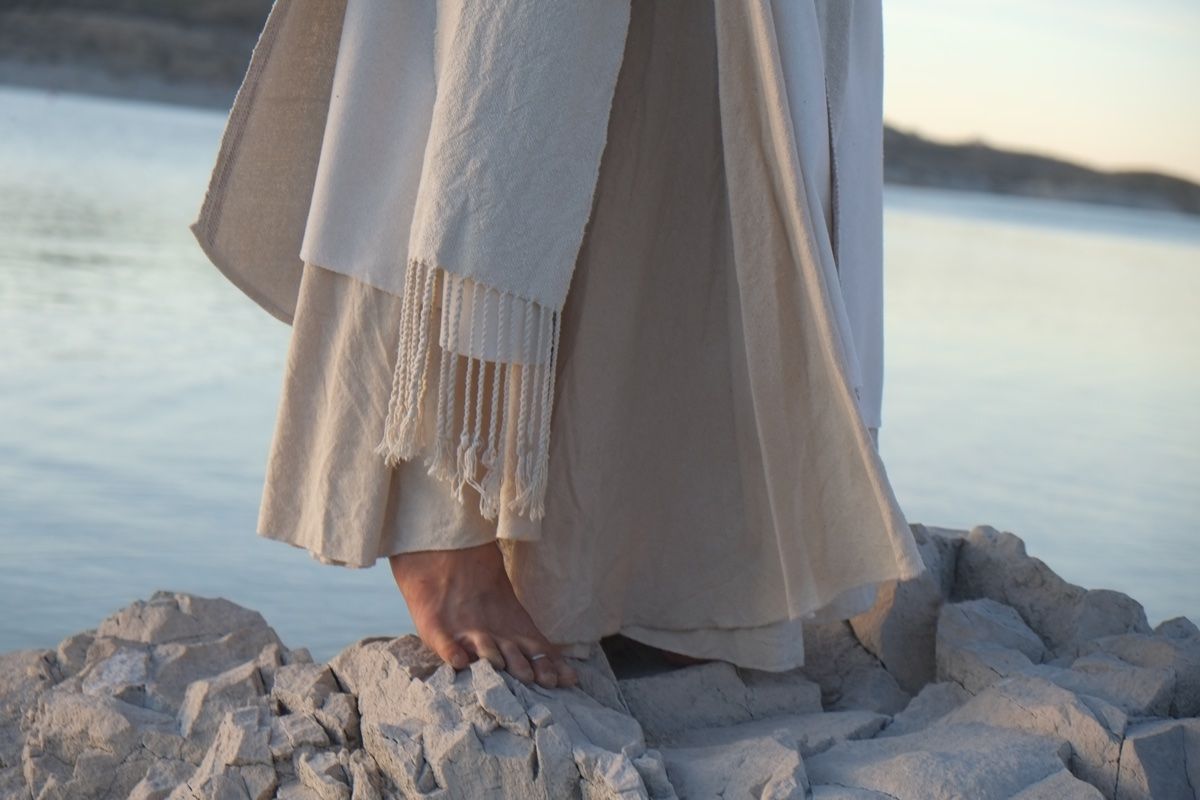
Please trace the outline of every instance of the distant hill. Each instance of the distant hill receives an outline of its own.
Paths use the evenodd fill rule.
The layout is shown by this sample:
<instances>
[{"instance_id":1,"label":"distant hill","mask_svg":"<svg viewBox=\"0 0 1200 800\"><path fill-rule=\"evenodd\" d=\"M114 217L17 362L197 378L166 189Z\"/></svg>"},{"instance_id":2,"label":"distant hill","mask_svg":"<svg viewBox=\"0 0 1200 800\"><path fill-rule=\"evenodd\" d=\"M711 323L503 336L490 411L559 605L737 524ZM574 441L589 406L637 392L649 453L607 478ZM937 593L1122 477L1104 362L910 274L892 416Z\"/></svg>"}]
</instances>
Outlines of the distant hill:
<instances>
[{"instance_id":1,"label":"distant hill","mask_svg":"<svg viewBox=\"0 0 1200 800\"><path fill-rule=\"evenodd\" d=\"M228 108L247 66L249 57L272 0L0 0L0 82L68 91L79 91ZM955 144L937 142L886 125L884 141L885 180L891 184L977 191L1166 210L1200 216L1200 185L1178 177L1146 171L1102 171L1042 155L996 149L980 141Z\"/></svg>"},{"instance_id":2,"label":"distant hill","mask_svg":"<svg viewBox=\"0 0 1200 800\"><path fill-rule=\"evenodd\" d=\"M1200 215L1200 185L1182 178L1149 171L1103 171L1039 154L997 149L979 141L957 144L937 142L886 126L884 140L885 181L893 184L936 187L1164 210Z\"/></svg>"}]
</instances>

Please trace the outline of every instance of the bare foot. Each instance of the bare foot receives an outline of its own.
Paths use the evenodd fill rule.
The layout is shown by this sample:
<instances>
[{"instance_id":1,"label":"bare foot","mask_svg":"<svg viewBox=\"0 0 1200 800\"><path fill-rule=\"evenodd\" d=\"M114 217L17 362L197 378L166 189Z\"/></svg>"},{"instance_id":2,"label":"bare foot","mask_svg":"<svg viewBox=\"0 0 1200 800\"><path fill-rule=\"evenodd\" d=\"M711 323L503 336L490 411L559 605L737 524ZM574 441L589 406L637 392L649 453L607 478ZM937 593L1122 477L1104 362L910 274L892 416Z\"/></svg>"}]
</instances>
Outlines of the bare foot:
<instances>
[{"instance_id":1,"label":"bare foot","mask_svg":"<svg viewBox=\"0 0 1200 800\"><path fill-rule=\"evenodd\" d=\"M389 559L395 580L404 598L421 640L456 669L464 669L477 658L485 658L497 669L504 669L525 684L535 681L545 688L578 685L578 675L565 661L556 647L546 640L514 594L498 546L494 542L470 548L440 551L422 551L392 555ZM532 659L537 654L546 654L545 658Z\"/></svg>"}]
</instances>

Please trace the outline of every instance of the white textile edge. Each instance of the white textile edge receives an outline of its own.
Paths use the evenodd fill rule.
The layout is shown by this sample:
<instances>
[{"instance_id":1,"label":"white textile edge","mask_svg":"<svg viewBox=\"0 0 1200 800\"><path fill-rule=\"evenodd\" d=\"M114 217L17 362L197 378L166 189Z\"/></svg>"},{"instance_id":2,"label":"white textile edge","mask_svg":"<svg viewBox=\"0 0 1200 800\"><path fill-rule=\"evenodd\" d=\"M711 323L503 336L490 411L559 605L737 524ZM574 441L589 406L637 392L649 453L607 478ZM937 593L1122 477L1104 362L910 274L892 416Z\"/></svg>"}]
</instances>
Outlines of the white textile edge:
<instances>
[{"instance_id":1,"label":"white textile edge","mask_svg":"<svg viewBox=\"0 0 1200 800\"><path fill-rule=\"evenodd\" d=\"M448 482L455 497L462 503L466 483L479 490L482 517L497 520L503 497L509 510L535 520L544 517L549 452L550 422L562 311L479 283L466 286L466 281L420 258L410 258L406 267L396 365L383 436L375 450L390 467L424 452L429 474ZM434 426L424 426L425 396L434 382L437 399ZM467 352L455 346L461 339L465 320ZM438 353L436 364L430 353L436 341Z\"/></svg>"}]
</instances>

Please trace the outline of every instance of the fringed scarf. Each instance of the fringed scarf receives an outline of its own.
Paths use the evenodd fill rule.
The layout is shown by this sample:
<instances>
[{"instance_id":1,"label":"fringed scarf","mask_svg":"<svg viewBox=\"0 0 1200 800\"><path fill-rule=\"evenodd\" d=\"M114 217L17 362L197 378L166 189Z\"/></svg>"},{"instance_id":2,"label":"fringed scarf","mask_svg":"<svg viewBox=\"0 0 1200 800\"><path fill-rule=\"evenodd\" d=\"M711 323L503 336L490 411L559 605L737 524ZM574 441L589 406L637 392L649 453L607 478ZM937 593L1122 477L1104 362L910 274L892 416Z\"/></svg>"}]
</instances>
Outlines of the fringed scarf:
<instances>
[{"instance_id":1,"label":"fringed scarf","mask_svg":"<svg viewBox=\"0 0 1200 800\"><path fill-rule=\"evenodd\" d=\"M367 98L351 84L359 74L387 72L378 48L397 44L384 33L389 26L419 21L418 14L397 4L349 0L330 104L329 129L347 135L364 100L406 104L406 113L430 115L407 243L394 381L381 441L375 450L392 466L423 453L430 473L448 482L460 502L467 484L479 491L481 515L496 520L503 501L511 511L536 519L543 517L561 313L592 202L629 18L629 0L571 3L554 0L438 0L435 11L432 108L421 109L421 95ZM324 151L316 185L337 179L339 145L334 141L328 165ZM436 393L434 426L423 425L426 393ZM314 254L323 248L315 227L305 249ZM317 196L311 222L329 206Z\"/></svg>"}]
</instances>

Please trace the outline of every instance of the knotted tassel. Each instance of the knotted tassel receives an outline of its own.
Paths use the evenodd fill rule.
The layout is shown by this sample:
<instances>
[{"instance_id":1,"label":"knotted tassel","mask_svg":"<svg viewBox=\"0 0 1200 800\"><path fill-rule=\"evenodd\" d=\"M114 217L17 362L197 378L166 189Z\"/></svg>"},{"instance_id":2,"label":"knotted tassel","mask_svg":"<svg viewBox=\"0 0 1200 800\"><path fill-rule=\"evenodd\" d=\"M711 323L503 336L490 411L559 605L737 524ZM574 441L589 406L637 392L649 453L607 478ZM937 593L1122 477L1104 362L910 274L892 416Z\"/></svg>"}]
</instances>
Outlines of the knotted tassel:
<instances>
[{"instance_id":1,"label":"knotted tassel","mask_svg":"<svg viewBox=\"0 0 1200 800\"><path fill-rule=\"evenodd\" d=\"M425 449L428 473L448 483L452 494L462 503L467 483L478 490L481 516L496 520L507 485L512 487L508 509L536 520L544 516L548 469L550 424L561 312L472 281L469 301L464 300L465 279L415 258L407 263L396 364L382 439L375 449L391 467ZM431 442L426 432L424 400L431 374L438 382ZM518 349L511 348L511 305L520 301L524 308ZM489 360L492 365L490 424L486 431L483 425ZM498 325L493 335L489 301L496 291ZM437 368L432 370L430 349L435 341L440 346ZM436 295L441 297L440 320L433 316ZM464 332L467 336L466 356L459 355ZM459 374L459 358L466 358L462 378ZM460 413L456 404L460 393L464 401ZM463 332L459 324L470 324ZM469 302L469 314L462 308Z\"/></svg>"}]
</instances>

